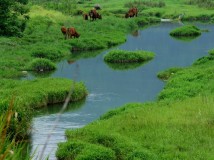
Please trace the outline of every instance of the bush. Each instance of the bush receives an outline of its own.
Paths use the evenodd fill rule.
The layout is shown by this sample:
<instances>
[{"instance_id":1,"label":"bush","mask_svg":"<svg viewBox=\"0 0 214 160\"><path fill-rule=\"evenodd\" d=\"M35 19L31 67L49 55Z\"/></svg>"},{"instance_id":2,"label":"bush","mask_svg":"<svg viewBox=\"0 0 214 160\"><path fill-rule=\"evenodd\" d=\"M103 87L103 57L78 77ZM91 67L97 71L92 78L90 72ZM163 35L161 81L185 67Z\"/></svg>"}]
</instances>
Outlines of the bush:
<instances>
[{"instance_id":1,"label":"bush","mask_svg":"<svg viewBox=\"0 0 214 160\"><path fill-rule=\"evenodd\" d=\"M21 0L17 1L13 0L1 0L0 3L1 8L0 11L0 35L7 36L21 36L21 34L25 28L26 22L29 17L25 14L29 11L26 5L28 2L28 0Z\"/></svg>"},{"instance_id":2,"label":"bush","mask_svg":"<svg viewBox=\"0 0 214 160\"><path fill-rule=\"evenodd\" d=\"M54 70L56 69L56 65L51 61L47 59L43 58L37 58L33 60L29 65L28 70L37 71L49 71Z\"/></svg>"}]
</instances>

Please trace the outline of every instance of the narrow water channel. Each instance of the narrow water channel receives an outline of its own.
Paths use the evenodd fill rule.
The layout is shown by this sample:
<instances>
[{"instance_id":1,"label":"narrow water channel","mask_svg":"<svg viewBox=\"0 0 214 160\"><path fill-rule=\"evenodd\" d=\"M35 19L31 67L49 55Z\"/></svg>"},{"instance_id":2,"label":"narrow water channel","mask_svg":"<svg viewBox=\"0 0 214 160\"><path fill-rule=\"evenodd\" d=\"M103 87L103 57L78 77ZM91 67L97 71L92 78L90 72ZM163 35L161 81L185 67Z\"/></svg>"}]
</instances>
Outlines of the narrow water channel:
<instances>
[{"instance_id":1,"label":"narrow water channel","mask_svg":"<svg viewBox=\"0 0 214 160\"><path fill-rule=\"evenodd\" d=\"M136 68L126 70L114 69L103 62L103 57L110 49L88 58L81 59L71 63L67 61L61 61L58 65L58 70L51 75L53 77L62 77L84 82L88 88L89 94L86 100L71 105L62 116L47 145L45 152L45 156L49 155L49 159L54 160L57 147L57 143L65 141L64 133L66 129L74 129L82 127L95 120L104 113L112 109L131 102L145 102L155 100L158 94L164 87L164 82L160 81L156 76L158 72L171 67L182 67L189 66L197 59L208 54L207 50L214 48L213 40L214 38L214 26L207 24L196 24L201 29L207 29L211 32L205 32L199 37L192 40L186 41L175 39L169 36L169 32L181 24L163 23L158 25L150 27L138 32L138 34L128 35L125 43L115 48L127 50L146 50L154 52L156 55L153 60L143 65ZM60 110L60 106L51 106L40 111L40 114L33 118L32 129L32 151L36 150L38 155L41 150L53 126L58 111Z\"/></svg>"}]
</instances>

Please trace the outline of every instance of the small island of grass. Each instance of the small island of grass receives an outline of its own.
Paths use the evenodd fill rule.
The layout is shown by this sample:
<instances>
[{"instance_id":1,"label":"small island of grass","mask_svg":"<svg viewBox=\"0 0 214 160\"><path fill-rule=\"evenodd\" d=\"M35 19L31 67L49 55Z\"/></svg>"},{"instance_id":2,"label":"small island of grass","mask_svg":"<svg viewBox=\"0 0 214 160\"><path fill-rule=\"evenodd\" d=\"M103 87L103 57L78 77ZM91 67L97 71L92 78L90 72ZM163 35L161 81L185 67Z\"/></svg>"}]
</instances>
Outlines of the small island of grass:
<instances>
[{"instance_id":1,"label":"small island of grass","mask_svg":"<svg viewBox=\"0 0 214 160\"><path fill-rule=\"evenodd\" d=\"M109 52L109 53L105 55L104 59L106 62L113 63L125 63L144 62L152 59L153 57L154 59L154 53L152 52L139 50L137 51L133 51L117 50L113 50Z\"/></svg>"},{"instance_id":2,"label":"small island of grass","mask_svg":"<svg viewBox=\"0 0 214 160\"><path fill-rule=\"evenodd\" d=\"M175 29L170 32L171 37L172 36L179 37L184 37L197 36L201 35L201 30L196 27L197 26L191 25L186 25Z\"/></svg>"}]
</instances>

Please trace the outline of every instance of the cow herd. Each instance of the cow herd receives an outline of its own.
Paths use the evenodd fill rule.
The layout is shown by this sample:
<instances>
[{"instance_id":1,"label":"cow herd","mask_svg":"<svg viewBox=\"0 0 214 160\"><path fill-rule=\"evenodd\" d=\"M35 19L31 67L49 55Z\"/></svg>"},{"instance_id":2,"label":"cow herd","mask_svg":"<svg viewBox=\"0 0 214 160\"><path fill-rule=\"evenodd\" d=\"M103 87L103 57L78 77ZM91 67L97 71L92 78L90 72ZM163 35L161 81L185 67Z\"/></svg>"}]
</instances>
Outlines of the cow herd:
<instances>
[{"instance_id":1,"label":"cow herd","mask_svg":"<svg viewBox=\"0 0 214 160\"><path fill-rule=\"evenodd\" d=\"M91 21L93 21L97 19L102 19L102 18L101 14L98 13L96 9L91 9L93 10L90 10L88 14L86 13L83 14L83 18L84 20L88 20L90 18Z\"/></svg>"},{"instance_id":2,"label":"cow herd","mask_svg":"<svg viewBox=\"0 0 214 160\"><path fill-rule=\"evenodd\" d=\"M65 38L65 39L70 38L77 38L81 35L80 34L79 35L74 27L68 28L67 28L64 26L61 27L61 32L62 32ZM98 13L96 8L95 8L91 10L90 10L88 14L87 13L83 13L83 19L85 20L89 20L89 17L91 21L93 21L97 19L102 19L102 18L101 14ZM125 18L128 18L137 17L138 11L139 10L135 7L133 7L125 14Z\"/></svg>"}]
</instances>

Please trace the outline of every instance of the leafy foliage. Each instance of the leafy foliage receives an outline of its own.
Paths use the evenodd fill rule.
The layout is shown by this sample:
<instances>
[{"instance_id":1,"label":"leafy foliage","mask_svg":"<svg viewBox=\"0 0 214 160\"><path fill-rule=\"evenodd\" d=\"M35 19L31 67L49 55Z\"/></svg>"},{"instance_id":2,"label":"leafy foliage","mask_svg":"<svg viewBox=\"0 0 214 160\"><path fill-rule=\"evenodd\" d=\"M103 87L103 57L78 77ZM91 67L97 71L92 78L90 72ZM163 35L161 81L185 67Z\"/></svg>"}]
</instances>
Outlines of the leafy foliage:
<instances>
[{"instance_id":1,"label":"leafy foliage","mask_svg":"<svg viewBox=\"0 0 214 160\"><path fill-rule=\"evenodd\" d=\"M20 36L24 29L25 29L25 25L28 18L29 18L26 14L28 11L28 7L27 9L26 5L28 2L28 0L1 0L0 3L0 26L1 30L0 31L0 35L11 36Z\"/></svg>"}]
</instances>

